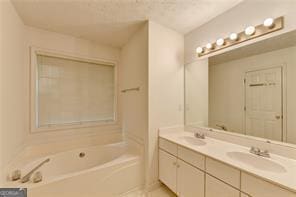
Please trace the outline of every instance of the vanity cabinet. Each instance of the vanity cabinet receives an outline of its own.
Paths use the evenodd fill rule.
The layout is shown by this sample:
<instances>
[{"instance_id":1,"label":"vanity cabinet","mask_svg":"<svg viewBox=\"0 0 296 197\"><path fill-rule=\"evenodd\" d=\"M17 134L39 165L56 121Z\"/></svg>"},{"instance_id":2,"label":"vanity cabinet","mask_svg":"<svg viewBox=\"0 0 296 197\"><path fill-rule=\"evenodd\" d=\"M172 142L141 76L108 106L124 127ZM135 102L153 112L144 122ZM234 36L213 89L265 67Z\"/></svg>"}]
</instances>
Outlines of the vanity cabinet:
<instances>
[{"instance_id":1,"label":"vanity cabinet","mask_svg":"<svg viewBox=\"0 0 296 197\"><path fill-rule=\"evenodd\" d=\"M180 197L261 197L296 197L296 193L293 192L254 176L230 165L219 161L177 144L161 138L159 140L159 179Z\"/></svg>"},{"instance_id":2,"label":"vanity cabinet","mask_svg":"<svg viewBox=\"0 0 296 197\"><path fill-rule=\"evenodd\" d=\"M296 193L294 193L268 182L256 177L244 172L242 172L241 181L242 181L241 190L246 193L253 197L296 197Z\"/></svg>"},{"instance_id":3,"label":"vanity cabinet","mask_svg":"<svg viewBox=\"0 0 296 197\"><path fill-rule=\"evenodd\" d=\"M177 165L177 193L179 197L204 197L204 179L205 173L200 170L181 160L178 160Z\"/></svg>"},{"instance_id":4,"label":"vanity cabinet","mask_svg":"<svg viewBox=\"0 0 296 197\"><path fill-rule=\"evenodd\" d=\"M207 157L206 160L206 172L211 175L217 178L234 187L238 189L240 188L240 170L237 169L230 166L226 164L213 159Z\"/></svg>"},{"instance_id":5,"label":"vanity cabinet","mask_svg":"<svg viewBox=\"0 0 296 197\"><path fill-rule=\"evenodd\" d=\"M162 150L159 150L159 179L168 187L174 192L176 193L177 191L177 158L174 156Z\"/></svg>"},{"instance_id":6,"label":"vanity cabinet","mask_svg":"<svg viewBox=\"0 0 296 197\"><path fill-rule=\"evenodd\" d=\"M207 174L206 177L206 184L205 182L206 190L205 194L206 193L205 197L218 197L216 196L223 197L240 197L240 191L229 185Z\"/></svg>"},{"instance_id":7,"label":"vanity cabinet","mask_svg":"<svg viewBox=\"0 0 296 197\"><path fill-rule=\"evenodd\" d=\"M159 149L159 179L168 187L179 196L190 197L204 197L204 172L201 171L187 163L184 162L176 157L165 151Z\"/></svg>"}]
</instances>

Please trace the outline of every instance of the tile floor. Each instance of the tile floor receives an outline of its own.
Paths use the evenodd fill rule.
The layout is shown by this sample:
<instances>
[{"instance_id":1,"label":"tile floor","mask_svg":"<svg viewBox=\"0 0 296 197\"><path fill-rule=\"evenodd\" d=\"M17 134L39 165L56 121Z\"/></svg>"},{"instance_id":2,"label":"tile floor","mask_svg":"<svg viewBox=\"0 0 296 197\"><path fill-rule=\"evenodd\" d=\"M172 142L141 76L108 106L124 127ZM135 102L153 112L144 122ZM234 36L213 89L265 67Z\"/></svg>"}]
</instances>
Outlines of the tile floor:
<instances>
[{"instance_id":1,"label":"tile floor","mask_svg":"<svg viewBox=\"0 0 296 197\"><path fill-rule=\"evenodd\" d=\"M169 189L164 186L162 186L152 191L148 192L148 193L141 190L135 191L122 196L123 197L176 197L176 195L169 190Z\"/></svg>"}]
</instances>

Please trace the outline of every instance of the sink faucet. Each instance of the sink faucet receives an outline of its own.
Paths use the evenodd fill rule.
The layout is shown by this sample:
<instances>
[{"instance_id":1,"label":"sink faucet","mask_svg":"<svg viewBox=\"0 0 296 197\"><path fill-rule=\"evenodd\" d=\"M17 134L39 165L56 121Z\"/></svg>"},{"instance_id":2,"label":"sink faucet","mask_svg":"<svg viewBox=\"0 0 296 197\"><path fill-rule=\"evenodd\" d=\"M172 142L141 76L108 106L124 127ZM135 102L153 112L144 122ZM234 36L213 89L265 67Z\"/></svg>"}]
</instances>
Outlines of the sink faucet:
<instances>
[{"instance_id":1,"label":"sink faucet","mask_svg":"<svg viewBox=\"0 0 296 197\"><path fill-rule=\"evenodd\" d=\"M224 125L222 125L216 124L217 127L225 131L227 131L227 127Z\"/></svg>"},{"instance_id":2,"label":"sink faucet","mask_svg":"<svg viewBox=\"0 0 296 197\"><path fill-rule=\"evenodd\" d=\"M34 168L28 173L23 177L21 178L21 182L24 183L28 182L30 179L33 173L46 163L50 161L49 157L48 159L45 160L38 165Z\"/></svg>"},{"instance_id":3,"label":"sink faucet","mask_svg":"<svg viewBox=\"0 0 296 197\"><path fill-rule=\"evenodd\" d=\"M264 157L270 158L270 155L268 151L266 150L263 151L259 148L255 147L251 147L250 151L249 152L256 155Z\"/></svg>"},{"instance_id":4,"label":"sink faucet","mask_svg":"<svg viewBox=\"0 0 296 197\"><path fill-rule=\"evenodd\" d=\"M195 133L194 134L194 135L196 138L205 139L205 135L202 133L197 132Z\"/></svg>"}]
</instances>

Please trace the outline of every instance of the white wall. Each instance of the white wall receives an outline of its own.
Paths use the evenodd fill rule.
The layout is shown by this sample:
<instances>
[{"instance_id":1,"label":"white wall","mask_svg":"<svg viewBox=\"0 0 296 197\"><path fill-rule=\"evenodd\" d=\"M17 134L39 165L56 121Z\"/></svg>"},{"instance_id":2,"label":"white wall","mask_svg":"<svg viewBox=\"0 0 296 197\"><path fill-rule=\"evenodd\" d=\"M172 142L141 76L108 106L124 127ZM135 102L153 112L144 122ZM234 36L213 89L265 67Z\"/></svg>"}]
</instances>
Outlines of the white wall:
<instances>
[{"instance_id":1,"label":"white wall","mask_svg":"<svg viewBox=\"0 0 296 197\"><path fill-rule=\"evenodd\" d=\"M26 27L25 32L26 45L25 52L26 50L25 58L26 56L25 70L23 73L26 79L26 117L28 136L26 144L31 146L49 143L55 143L55 147L59 142L64 144L68 141L72 143L69 148L77 145L78 141L85 143L90 143L94 141L104 143L115 141L120 139L121 134L120 130L121 124L121 99L118 100L118 125L104 126L90 127L77 129L71 129L55 131L32 133L29 130L29 117L30 89L29 80L30 82L30 47L37 47L42 49L65 53L75 56L89 57L90 58L108 60L113 62L117 62L118 76L120 79L121 72L119 63L120 57L120 49L98 44L87 40L81 39L66 35L47 31L31 27ZM100 139L94 140L94 136Z\"/></svg>"},{"instance_id":2,"label":"white wall","mask_svg":"<svg viewBox=\"0 0 296 197\"><path fill-rule=\"evenodd\" d=\"M280 66L285 66L287 70L285 70L284 79L287 89L284 101L286 102L287 114L284 114L284 117L287 117L287 130L284 136L287 137L287 141L291 143L296 143L296 136L295 132L296 126L295 120L296 114L296 89L294 84L296 84L296 67L295 69L296 61L296 46L284 49L278 50L245 58L240 59L215 65L210 65L209 74L209 90L210 94L209 107L209 123L212 128L217 124L225 124L229 130L241 133L244 133L244 113L243 109L244 105L244 87L243 80L247 71Z\"/></svg>"},{"instance_id":3,"label":"white wall","mask_svg":"<svg viewBox=\"0 0 296 197\"><path fill-rule=\"evenodd\" d=\"M0 153L0 169L2 174L3 169L18 152L22 147L26 135L25 124L25 114L26 110L25 105L25 85L26 81L24 73L25 73L24 54L24 26L11 3L7 0L2 0L0 3L0 77Z\"/></svg>"},{"instance_id":4,"label":"white wall","mask_svg":"<svg viewBox=\"0 0 296 197\"><path fill-rule=\"evenodd\" d=\"M136 87L140 86L140 92L128 92L121 95L123 102L122 109L123 107L123 130L127 136L136 140L145 146L146 187L149 187L158 182L158 154L157 150L158 128L175 125L182 125L184 117L183 114L183 89L184 84L183 82L184 76L183 57L184 41L183 36L174 31L157 24L153 22L149 21L135 34L123 48L121 54L122 75L120 89Z\"/></svg>"},{"instance_id":5,"label":"white wall","mask_svg":"<svg viewBox=\"0 0 296 197\"><path fill-rule=\"evenodd\" d=\"M141 29L136 32L128 42L122 49L121 54L121 68L122 72L121 79L120 90L128 88L140 87L140 91L134 91L123 93L119 93L122 98L122 115L123 129L126 135L136 140L143 145L146 135L148 131L148 23L146 23Z\"/></svg>"},{"instance_id":6,"label":"white wall","mask_svg":"<svg viewBox=\"0 0 296 197\"><path fill-rule=\"evenodd\" d=\"M162 127L166 127L174 125L183 125L184 121L183 102L184 104L184 59L183 55L184 47L184 37L180 34L172 30L150 21L149 22L149 87L148 94L149 102L149 122L147 138L148 139L146 147L148 151L146 157L147 161L146 176L146 183L148 187L156 183L158 179L158 128Z\"/></svg>"},{"instance_id":7,"label":"white wall","mask_svg":"<svg viewBox=\"0 0 296 197\"><path fill-rule=\"evenodd\" d=\"M203 59L205 60L196 61L192 63L185 65L185 104L186 102L185 109L185 124L192 126L208 126L208 59Z\"/></svg>"},{"instance_id":8,"label":"white wall","mask_svg":"<svg viewBox=\"0 0 296 197\"><path fill-rule=\"evenodd\" d=\"M185 35L185 62L188 63L198 60L195 51L196 47L200 46L204 46L207 42L214 42L217 38L222 37L226 37L232 32L239 32L243 31L246 26L251 25L256 25L261 24L265 18L274 17L285 16L285 25L284 29L278 32L273 33L263 37L240 44L234 47L229 48L218 52L216 54L224 52L231 49L264 39L273 36L296 29L296 24L295 20L296 16L296 1L294 0L246 0L236 6L228 11L218 16L209 22Z\"/></svg>"},{"instance_id":9,"label":"white wall","mask_svg":"<svg viewBox=\"0 0 296 197\"><path fill-rule=\"evenodd\" d=\"M272 0L268 1L258 0L246 0L234 7L228 11L218 16L212 20L202 26L197 28L185 35L185 64L190 64L190 63L202 60L214 55L218 54L253 43L284 33L291 31L296 29L296 24L295 20L296 16L296 1L292 0ZM261 24L265 18L272 17L276 18L280 16L284 16L285 20L284 29L258 38L241 43L223 50L221 50L201 58L198 58L195 51L197 46L205 46L209 42L215 42L216 39L222 37L227 37L230 33L235 32L240 32L244 30L246 26L251 25L256 25ZM206 110L200 113L204 114Z\"/></svg>"}]
</instances>

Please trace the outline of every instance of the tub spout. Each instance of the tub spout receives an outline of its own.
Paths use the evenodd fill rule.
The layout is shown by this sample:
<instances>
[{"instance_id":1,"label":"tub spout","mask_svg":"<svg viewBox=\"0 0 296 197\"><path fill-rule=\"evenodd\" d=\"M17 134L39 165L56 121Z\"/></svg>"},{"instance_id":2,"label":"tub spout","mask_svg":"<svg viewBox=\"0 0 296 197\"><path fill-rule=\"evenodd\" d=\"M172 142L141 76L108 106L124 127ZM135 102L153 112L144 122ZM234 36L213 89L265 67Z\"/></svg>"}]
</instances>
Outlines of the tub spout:
<instances>
[{"instance_id":1,"label":"tub spout","mask_svg":"<svg viewBox=\"0 0 296 197\"><path fill-rule=\"evenodd\" d=\"M39 164L29 172L23 177L22 176L21 182L24 183L28 182L30 179L33 173L46 163L50 161L50 159L48 158Z\"/></svg>"}]
</instances>

